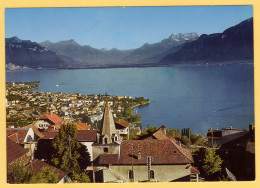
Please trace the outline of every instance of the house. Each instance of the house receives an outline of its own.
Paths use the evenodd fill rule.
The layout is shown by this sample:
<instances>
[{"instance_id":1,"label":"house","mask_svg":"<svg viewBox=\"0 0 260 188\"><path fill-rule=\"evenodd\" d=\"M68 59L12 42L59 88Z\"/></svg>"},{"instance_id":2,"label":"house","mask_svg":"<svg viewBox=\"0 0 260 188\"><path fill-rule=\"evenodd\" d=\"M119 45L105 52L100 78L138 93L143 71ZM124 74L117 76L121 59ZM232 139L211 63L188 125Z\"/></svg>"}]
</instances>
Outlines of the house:
<instances>
[{"instance_id":1,"label":"house","mask_svg":"<svg viewBox=\"0 0 260 188\"><path fill-rule=\"evenodd\" d=\"M116 130L112 114L108 103L106 103L100 134L97 135L98 139L98 143L94 143L92 146L93 154L93 163L94 165L93 170L95 175L94 179L98 182L142 182L153 181L157 182L184 181L190 181L191 169L191 165L194 161L190 150L189 150L166 133L166 126L162 126L157 132L152 135L147 137L143 140L131 140L123 141Z\"/></svg>"},{"instance_id":2,"label":"house","mask_svg":"<svg viewBox=\"0 0 260 188\"><path fill-rule=\"evenodd\" d=\"M88 151L90 155L90 160L93 161L93 156L92 145L95 143L97 143L97 132L99 131L93 130L78 130L78 132L75 139L83 145L85 145L86 146Z\"/></svg>"},{"instance_id":3,"label":"house","mask_svg":"<svg viewBox=\"0 0 260 188\"><path fill-rule=\"evenodd\" d=\"M148 169L150 174L150 181L160 182L183 181L190 181L191 168L191 164L194 162L193 159L174 144L168 139L164 140L152 139L146 140L132 140L124 141L120 144L118 148L117 153L109 154L102 154L98 156L94 162L95 168L96 181L101 182L145 182L149 180L148 173ZM150 165L151 166L147 165L148 157L151 160Z\"/></svg>"},{"instance_id":4,"label":"house","mask_svg":"<svg viewBox=\"0 0 260 188\"><path fill-rule=\"evenodd\" d=\"M57 177L58 182L56 183L63 183L65 182L65 178L67 174L67 173L57 168L42 161L37 159L34 160L24 168L31 169L33 169L33 172L36 174L42 170L42 169L46 168L50 168L54 169L54 174L58 176Z\"/></svg>"},{"instance_id":5,"label":"house","mask_svg":"<svg viewBox=\"0 0 260 188\"><path fill-rule=\"evenodd\" d=\"M31 127L27 127L29 128L7 128L6 131L7 138L11 139L11 140L20 145L26 149L28 150L28 151L27 155L33 157L37 142L38 138L37 136Z\"/></svg>"},{"instance_id":6,"label":"house","mask_svg":"<svg viewBox=\"0 0 260 188\"><path fill-rule=\"evenodd\" d=\"M24 163L28 163L30 159L27 155L29 151L25 149L14 141L7 137L6 140L7 159L7 164L10 165L14 164L17 161L22 161Z\"/></svg>"},{"instance_id":7,"label":"house","mask_svg":"<svg viewBox=\"0 0 260 188\"><path fill-rule=\"evenodd\" d=\"M224 160L223 165L226 168L232 173L236 180L241 181L254 181L255 179L255 132L254 128L252 124L250 124L247 133L234 139L228 141L221 145L218 151L218 153L223 160Z\"/></svg>"},{"instance_id":8,"label":"house","mask_svg":"<svg viewBox=\"0 0 260 188\"><path fill-rule=\"evenodd\" d=\"M124 135L129 136L129 129L130 123L121 119L115 123L116 129L116 131L117 129L120 135Z\"/></svg>"},{"instance_id":9,"label":"house","mask_svg":"<svg viewBox=\"0 0 260 188\"><path fill-rule=\"evenodd\" d=\"M227 128L223 128L222 130L215 130L209 129L207 133L208 142L209 146L211 146L216 145L214 146L218 147L222 145L243 136L248 134L248 130L242 129L234 129L231 127Z\"/></svg>"},{"instance_id":10,"label":"house","mask_svg":"<svg viewBox=\"0 0 260 188\"><path fill-rule=\"evenodd\" d=\"M50 160L52 152L53 152L52 143L55 137L59 135L59 130L54 130L56 131L46 131L40 132L41 134L41 136L38 142L37 146L37 150L35 154L35 157L39 159ZM97 132L99 131L93 130L78 130L78 132L75 138L75 139L83 145L85 145L89 154L90 154L90 158L91 162L93 160L93 156L92 145L97 142Z\"/></svg>"},{"instance_id":11,"label":"house","mask_svg":"<svg viewBox=\"0 0 260 188\"><path fill-rule=\"evenodd\" d=\"M21 162L20 163L25 165L25 168L30 170L32 169L34 173L38 173L39 172L44 168L48 167L49 168L54 168L54 174L57 174L58 176L58 183L64 183L64 179L67 174L67 173L48 164L42 161L35 159L33 160L29 157L27 155L29 151L25 149L14 141L7 137L6 139L7 147L7 161L8 167L12 165L17 162ZM8 168L8 170L12 170L10 169Z\"/></svg>"},{"instance_id":12,"label":"house","mask_svg":"<svg viewBox=\"0 0 260 188\"><path fill-rule=\"evenodd\" d=\"M75 123L74 124L77 128L77 130L89 130L91 127L89 125L85 124L80 121L78 121Z\"/></svg>"},{"instance_id":13,"label":"house","mask_svg":"<svg viewBox=\"0 0 260 188\"><path fill-rule=\"evenodd\" d=\"M39 129L46 129L50 128L56 130L54 129L59 129L61 124L65 122L62 118L51 112L46 114L40 118L39 119L35 124L35 126Z\"/></svg>"}]
</instances>

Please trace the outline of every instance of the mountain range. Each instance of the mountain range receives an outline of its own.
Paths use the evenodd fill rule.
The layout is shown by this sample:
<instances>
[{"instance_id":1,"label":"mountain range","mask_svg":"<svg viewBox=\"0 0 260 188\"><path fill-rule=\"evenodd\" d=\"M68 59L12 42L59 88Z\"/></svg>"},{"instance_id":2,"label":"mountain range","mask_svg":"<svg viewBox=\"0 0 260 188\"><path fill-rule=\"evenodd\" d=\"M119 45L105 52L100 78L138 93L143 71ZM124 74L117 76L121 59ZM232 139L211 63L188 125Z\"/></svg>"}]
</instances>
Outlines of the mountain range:
<instances>
[{"instance_id":1,"label":"mountain range","mask_svg":"<svg viewBox=\"0 0 260 188\"><path fill-rule=\"evenodd\" d=\"M80 45L73 39L54 43L49 41L45 41L41 43L32 42L29 40L22 40L17 37L6 38L5 42L6 56L6 63L7 67L43 68L49 68L53 69L62 68L95 68L118 67L127 67L162 66L175 64L194 63L212 63L236 61L248 61L253 60L253 17L227 29L221 33L216 33L208 35L204 34L200 36L196 33L172 34L167 38L152 44L147 43L136 49L124 50L119 50L115 48L110 50L94 48L88 45Z\"/></svg>"}]
</instances>

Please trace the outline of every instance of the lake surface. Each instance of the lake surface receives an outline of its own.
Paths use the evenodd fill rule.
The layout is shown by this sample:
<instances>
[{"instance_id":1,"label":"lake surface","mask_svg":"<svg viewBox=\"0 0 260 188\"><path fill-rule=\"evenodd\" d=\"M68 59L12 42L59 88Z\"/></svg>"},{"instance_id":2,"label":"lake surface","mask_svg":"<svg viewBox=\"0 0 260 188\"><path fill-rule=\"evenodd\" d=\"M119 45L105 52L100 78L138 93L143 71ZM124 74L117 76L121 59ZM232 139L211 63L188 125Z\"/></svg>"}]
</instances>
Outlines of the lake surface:
<instances>
[{"instance_id":1,"label":"lake surface","mask_svg":"<svg viewBox=\"0 0 260 188\"><path fill-rule=\"evenodd\" d=\"M252 64L229 64L231 65L191 66L159 67L141 68L86 69L68 70L34 70L10 72L6 72L6 82L23 81L41 81L40 87L37 90L45 92L56 92L90 94L104 94L124 96L141 97L150 98L150 104L145 106L135 108L142 116L142 124L144 129L148 123L152 126L160 126L164 124L169 128L191 128L194 133L205 134L210 127L216 129L216 123L218 123L220 128L224 128L228 127L248 129L248 123L254 123L254 69ZM58 88L55 84L61 84Z\"/></svg>"}]
</instances>

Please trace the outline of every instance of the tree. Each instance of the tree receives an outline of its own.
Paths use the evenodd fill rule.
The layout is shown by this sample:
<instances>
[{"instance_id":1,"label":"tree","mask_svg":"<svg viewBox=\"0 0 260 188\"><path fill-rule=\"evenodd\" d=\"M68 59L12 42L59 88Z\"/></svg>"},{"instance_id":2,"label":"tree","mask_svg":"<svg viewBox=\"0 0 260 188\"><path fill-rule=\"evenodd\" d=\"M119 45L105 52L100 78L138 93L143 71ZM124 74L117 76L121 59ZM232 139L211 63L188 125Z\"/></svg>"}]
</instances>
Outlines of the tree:
<instances>
[{"instance_id":1,"label":"tree","mask_svg":"<svg viewBox=\"0 0 260 188\"><path fill-rule=\"evenodd\" d=\"M156 126L150 127L150 125L147 125L147 128L143 130L141 134L138 136L140 140L141 139L145 137L154 133L159 130Z\"/></svg>"},{"instance_id":2,"label":"tree","mask_svg":"<svg viewBox=\"0 0 260 188\"><path fill-rule=\"evenodd\" d=\"M181 140L181 135L178 129L170 128L166 130L167 134L168 134L174 138L178 140Z\"/></svg>"},{"instance_id":3,"label":"tree","mask_svg":"<svg viewBox=\"0 0 260 188\"><path fill-rule=\"evenodd\" d=\"M53 168L43 168L37 173L36 173L32 170L28 168L25 168L25 165L18 161L18 162L15 163L11 165L8 165L7 179L8 183L20 184L25 183L57 183L58 181L58 175L54 173L55 169Z\"/></svg>"},{"instance_id":4,"label":"tree","mask_svg":"<svg viewBox=\"0 0 260 188\"><path fill-rule=\"evenodd\" d=\"M52 146L54 150L51 161L53 165L68 173L68 175L72 177L72 181L73 179L73 174L79 174L83 171L84 171L87 166L85 165L89 164L90 159L89 154L87 151L86 146L83 145L76 141L77 130L75 125L68 123L61 125L61 127L59 133L59 135L55 137L52 143Z\"/></svg>"},{"instance_id":5,"label":"tree","mask_svg":"<svg viewBox=\"0 0 260 188\"><path fill-rule=\"evenodd\" d=\"M205 136L201 135L191 134L190 136L190 140L193 145L204 146L208 146L208 142Z\"/></svg>"},{"instance_id":6,"label":"tree","mask_svg":"<svg viewBox=\"0 0 260 188\"><path fill-rule=\"evenodd\" d=\"M185 145L189 146L190 145L190 141L188 137L186 135L182 135L184 136L181 136L181 142Z\"/></svg>"},{"instance_id":7,"label":"tree","mask_svg":"<svg viewBox=\"0 0 260 188\"><path fill-rule=\"evenodd\" d=\"M219 155L216 155L215 149L208 149L205 151L205 155L202 161L202 166L203 172L207 175L211 175L221 170L221 165L223 161L222 160Z\"/></svg>"},{"instance_id":8,"label":"tree","mask_svg":"<svg viewBox=\"0 0 260 188\"><path fill-rule=\"evenodd\" d=\"M16 161L14 164L10 165L8 165L7 174L7 182L10 183L19 184L24 183L29 181L31 175L32 175L26 168L25 170L25 165L19 161Z\"/></svg>"},{"instance_id":9,"label":"tree","mask_svg":"<svg viewBox=\"0 0 260 188\"><path fill-rule=\"evenodd\" d=\"M79 173L75 173L73 170L72 177L73 182L78 183L85 183L90 182L89 176L84 172Z\"/></svg>"},{"instance_id":10,"label":"tree","mask_svg":"<svg viewBox=\"0 0 260 188\"><path fill-rule=\"evenodd\" d=\"M57 183L58 181L58 174L56 174L54 173L55 169L53 168L44 167L41 171L34 175L32 175L29 181L29 183Z\"/></svg>"}]
</instances>

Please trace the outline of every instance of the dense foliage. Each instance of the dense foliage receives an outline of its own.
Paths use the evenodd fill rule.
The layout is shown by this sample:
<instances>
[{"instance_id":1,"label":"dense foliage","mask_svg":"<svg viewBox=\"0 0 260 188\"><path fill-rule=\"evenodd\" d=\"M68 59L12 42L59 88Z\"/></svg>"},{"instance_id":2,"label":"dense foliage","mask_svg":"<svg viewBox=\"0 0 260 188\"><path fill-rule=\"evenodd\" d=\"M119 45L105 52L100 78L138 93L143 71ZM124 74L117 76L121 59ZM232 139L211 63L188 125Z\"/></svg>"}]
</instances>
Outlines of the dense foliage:
<instances>
[{"instance_id":1,"label":"dense foliage","mask_svg":"<svg viewBox=\"0 0 260 188\"><path fill-rule=\"evenodd\" d=\"M86 146L83 145L76 141L77 130L75 125L67 123L62 125L58 136L55 137L52 143L53 148L54 150L51 161L53 165L62 170L68 173L72 180L72 181L76 180L72 178L79 177L74 174L79 174L80 177L80 175L86 168L88 164L89 166L90 161L90 157L88 152ZM86 179L88 178L84 178L82 179Z\"/></svg>"},{"instance_id":2,"label":"dense foliage","mask_svg":"<svg viewBox=\"0 0 260 188\"><path fill-rule=\"evenodd\" d=\"M58 181L58 175L54 173L55 169L53 168L46 168L40 169L42 170L37 173L33 171L33 169L28 168L30 167L25 168L25 165L18 161L17 162L13 164L8 166L7 177L7 182L9 183L18 184L27 183L25 184L32 183L57 183Z\"/></svg>"}]
</instances>

